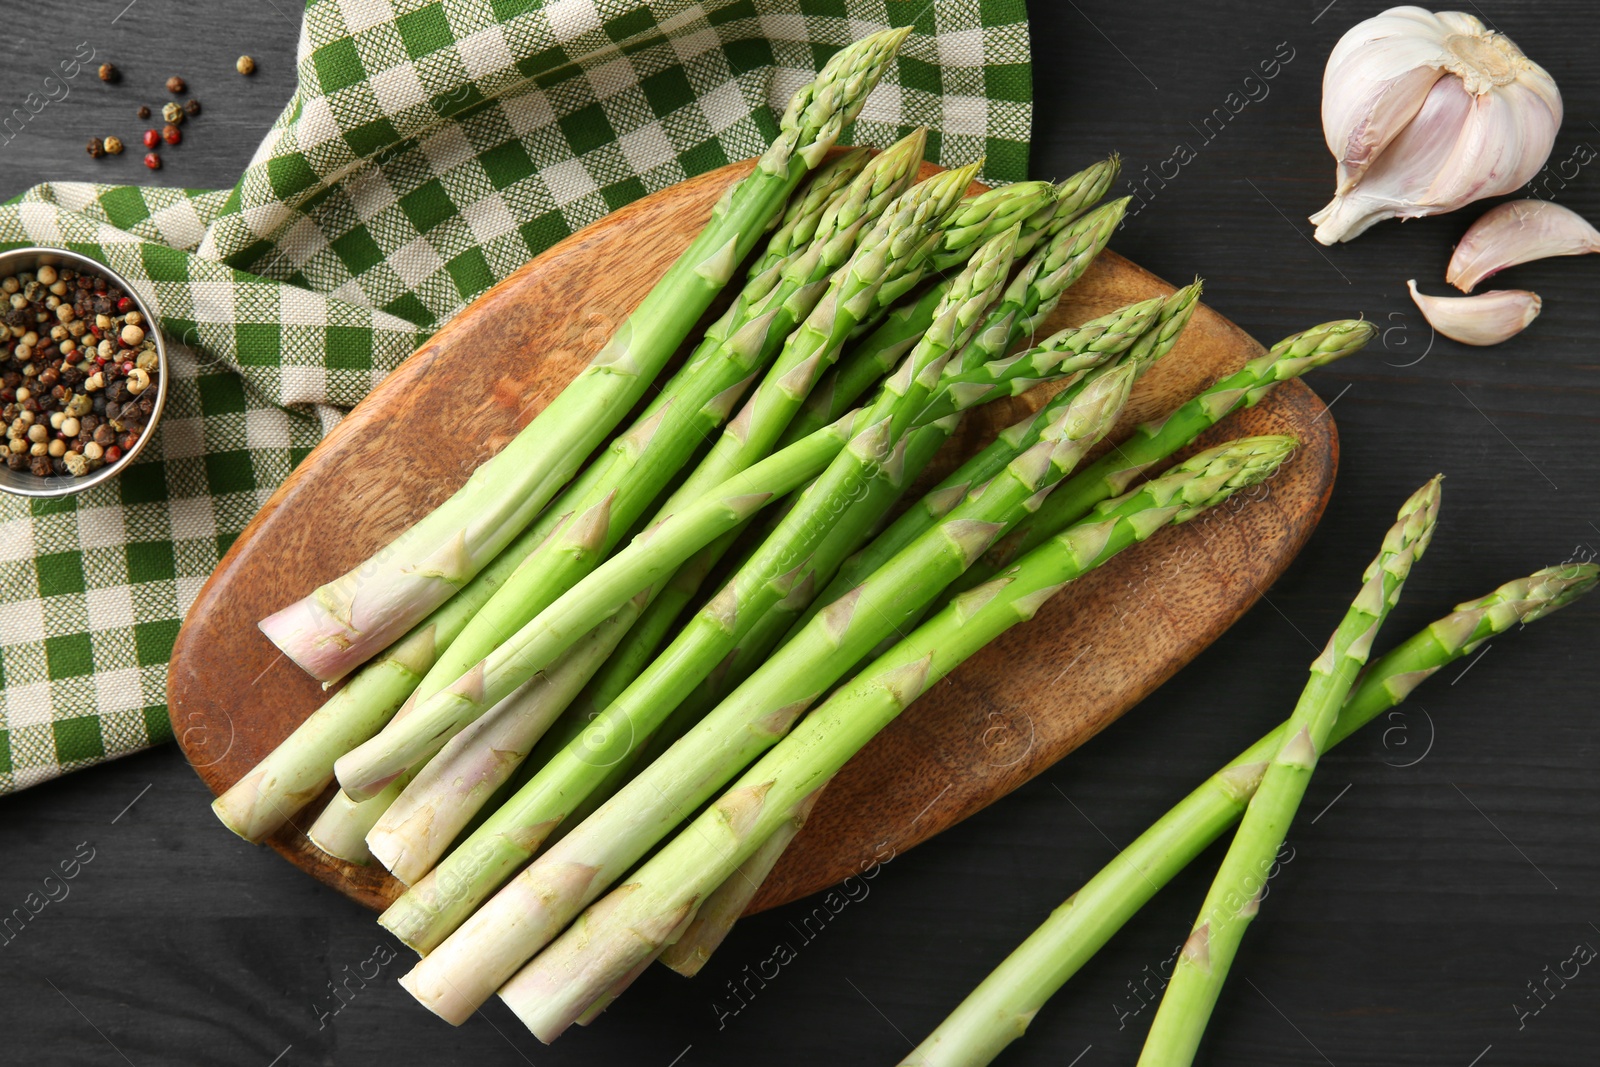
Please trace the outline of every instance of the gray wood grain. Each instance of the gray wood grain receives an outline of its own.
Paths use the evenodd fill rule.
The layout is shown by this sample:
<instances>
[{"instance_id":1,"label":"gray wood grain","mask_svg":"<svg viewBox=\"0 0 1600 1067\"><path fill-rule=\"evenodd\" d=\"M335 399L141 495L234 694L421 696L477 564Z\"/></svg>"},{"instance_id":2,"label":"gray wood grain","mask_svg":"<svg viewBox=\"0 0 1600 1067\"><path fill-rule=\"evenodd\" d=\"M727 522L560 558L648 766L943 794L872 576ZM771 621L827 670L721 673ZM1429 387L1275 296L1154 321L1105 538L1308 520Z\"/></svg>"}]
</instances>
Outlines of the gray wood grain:
<instances>
[{"instance_id":1,"label":"gray wood grain","mask_svg":"<svg viewBox=\"0 0 1600 1067\"><path fill-rule=\"evenodd\" d=\"M0 800L0 910L15 907L84 841L95 855L20 935L0 948L6 1062L78 1064L541 1063L892 1063L1058 902L1202 777L1284 715L1398 502L1436 469L1447 472L1445 521L1390 628L1396 636L1511 576L1600 547L1596 358L1600 258L1568 259L1521 267L1503 283L1541 292L1545 313L1521 338L1487 351L1434 340L1404 292L1407 277L1438 293L1449 250L1477 212L1380 227L1338 250L1313 246L1304 217L1325 202L1333 173L1316 121L1322 59L1344 28L1386 6L1375 2L1078 3L1035 3L1036 174L1057 177L1114 148L1137 181L1186 143L1196 156L1163 186L1153 179L1115 247L1173 281L1203 273L1212 304L1266 342L1314 322L1361 313L1384 326L1386 346L1315 377L1341 425L1344 468L1326 519L1301 559L1242 623L1135 712L1048 774L934 842L895 860L818 934L801 934L805 902L745 922L697 981L651 972L596 1025L542 1050L497 1002L459 1031L435 1021L392 982L409 962L367 963L388 940L368 915L216 824L199 781L170 746ZM1325 762L1291 838L1297 854L1278 877L1219 1008L1203 1059L1226 1065L1593 1064L1600 977L1588 967L1520 1026L1514 1005L1532 1006L1526 984L1600 936L1600 823L1593 664L1600 606L1591 603L1492 644L1481 660L1431 681L1401 717L1360 734ZM0 197L45 180L163 181L210 188L231 183L292 89L296 12L282 0L200 6L168 0L90 0L71 9L9 4L0 49L0 114L18 102L82 39L125 71L118 87L83 78L0 151ZM1184 936L1218 851L1168 889L1042 1012L1007 1064L1131 1063L1151 1014L1142 987ZM1515 0L1483 10L1559 79L1568 111L1552 162L1600 142L1600 76L1590 49L1600 18L1585 0ZM158 175L141 168L134 107L166 99L159 83L179 72L206 108ZM1285 41L1294 56L1239 114L1204 122ZM1549 187L1560 202L1600 218L1600 163ZM83 143L112 132L131 144L121 160L90 160ZM798 951L774 978L765 963L782 940ZM245 50L260 62L253 80L231 70Z\"/></svg>"}]
</instances>

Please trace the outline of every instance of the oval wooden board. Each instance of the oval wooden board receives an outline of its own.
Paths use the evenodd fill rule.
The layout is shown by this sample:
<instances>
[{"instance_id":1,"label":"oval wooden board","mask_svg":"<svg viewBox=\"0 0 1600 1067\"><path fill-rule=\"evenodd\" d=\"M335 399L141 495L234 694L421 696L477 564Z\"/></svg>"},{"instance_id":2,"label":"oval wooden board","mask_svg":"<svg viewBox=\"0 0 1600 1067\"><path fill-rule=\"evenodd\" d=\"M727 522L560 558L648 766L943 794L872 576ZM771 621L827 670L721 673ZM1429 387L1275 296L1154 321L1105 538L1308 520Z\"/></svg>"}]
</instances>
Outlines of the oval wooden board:
<instances>
[{"instance_id":1,"label":"oval wooden board","mask_svg":"<svg viewBox=\"0 0 1600 1067\"><path fill-rule=\"evenodd\" d=\"M722 190L752 167L747 161L721 168L634 202L546 251L472 304L390 375L340 423L273 494L199 593L174 646L169 673L169 709L179 744L210 790L220 794L293 730L328 695L261 636L256 621L360 562L445 498L535 416L589 359L704 223ZM1293 433L1304 443L1299 455L1249 504L1160 535L1081 581L929 693L840 773L754 906L769 907L836 883L884 848L902 851L992 802L1049 766L1143 698L1238 619L1291 561L1314 528L1331 489L1337 462L1336 431L1311 389L1293 381L1212 432L1215 440L1255 433ZM1262 351L1258 343L1203 304L1174 351L1143 379L1112 439L1187 398ZM402 888L381 869L331 860L303 836L332 788L268 842L292 863L365 906L382 909ZM1049 329L1078 323L1131 301L1171 292L1173 287L1109 251L1064 298ZM937 463L945 469L1043 400L1032 394L975 411Z\"/></svg>"}]
</instances>

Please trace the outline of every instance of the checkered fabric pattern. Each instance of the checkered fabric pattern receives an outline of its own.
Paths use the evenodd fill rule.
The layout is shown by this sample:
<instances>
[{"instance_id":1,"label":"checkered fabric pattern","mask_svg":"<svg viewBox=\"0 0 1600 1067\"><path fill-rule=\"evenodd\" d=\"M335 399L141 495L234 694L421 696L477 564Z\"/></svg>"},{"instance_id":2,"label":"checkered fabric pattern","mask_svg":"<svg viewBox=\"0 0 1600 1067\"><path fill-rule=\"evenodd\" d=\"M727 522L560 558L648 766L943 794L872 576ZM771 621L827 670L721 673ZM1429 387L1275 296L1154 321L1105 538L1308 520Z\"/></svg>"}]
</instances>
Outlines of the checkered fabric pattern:
<instances>
[{"instance_id":1,"label":"checkered fabric pattern","mask_svg":"<svg viewBox=\"0 0 1600 1067\"><path fill-rule=\"evenodd\" d=\"M985 156L989 182L1024 178L1032 110L1028 33L1023 0L316 0L307 8L298 45L298 89L234 189L209 191L55 183L38 186L0 209L0 246L61 245L101 260L132 281L161 322L170 357L167 413L138 464L112 482L63 501L0 500L0 794L172 738L165 701L166 663L181 620L208 574L265 499L341 415L445 321L536 253L630 200L765 148L788 97L845 43L887 26L913 24L915 31L843 142L885 146L919 124L930 128L929 157L950 166Z\"/></svg>"}]
</instances>

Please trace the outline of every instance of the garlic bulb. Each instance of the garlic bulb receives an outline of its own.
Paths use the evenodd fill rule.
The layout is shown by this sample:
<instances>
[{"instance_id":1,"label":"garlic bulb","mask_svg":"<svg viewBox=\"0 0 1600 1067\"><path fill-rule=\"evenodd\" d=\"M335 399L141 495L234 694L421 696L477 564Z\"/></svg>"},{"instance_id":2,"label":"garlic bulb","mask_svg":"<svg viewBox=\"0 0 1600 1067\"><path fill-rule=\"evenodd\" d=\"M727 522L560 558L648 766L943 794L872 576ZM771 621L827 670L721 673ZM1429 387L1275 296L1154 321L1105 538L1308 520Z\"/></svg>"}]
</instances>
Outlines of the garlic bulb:
<instances>
[{"instance_id":1,"label":"garlic bulb","mask_svg":"<svg viewBox=\"0 0 1600 1067\"><path fill-rule=\"evenodd\" d=\"M1313 216L1318 241L1326 245L1351 239L1382 219L1419 217L1449 211L1477 199L1507 193L1525 184L1545 164L1563 115L1561 96L1549 74L1523 54L1508 37L1488 30L1476 17L1457 12L1431 13L1419 7L1396 7L1352 27L1333 49L1324 73L1322 114L1326 143L1338 162L1335 199Z\"/></svg>"},{"instance_id":2,"label":"garlic bulb","mask_svg":"<svg viewBox=\"0 0 1600 1067\"><path fill-rule=\"evenodd\" d=\"M1600 251L1600 232L1575 212L1551 202L1538 200L1520 200L1498 205L1474 222L1454 251L1446 272L1446 281L1465 292L1470 292L1479 282L1508 267L1548 257L1578 255Z\"/></svg>"},{"instance_id":3,"label":"garlic bulb","mask_svg":"<svg viewBox=\"0 0 1600 1067\"><path fill-rule=\"evenodd\" d=\"M1523 290L1495 290L1469 297L1435 297L1420 294L1413 279L1406 282L1413 299L1430 325L1441 334L1465 344L1480 346L1497 344L1519 333L1538 316L1543 304L1538 294Z\"/></svg>"}]
</instances>

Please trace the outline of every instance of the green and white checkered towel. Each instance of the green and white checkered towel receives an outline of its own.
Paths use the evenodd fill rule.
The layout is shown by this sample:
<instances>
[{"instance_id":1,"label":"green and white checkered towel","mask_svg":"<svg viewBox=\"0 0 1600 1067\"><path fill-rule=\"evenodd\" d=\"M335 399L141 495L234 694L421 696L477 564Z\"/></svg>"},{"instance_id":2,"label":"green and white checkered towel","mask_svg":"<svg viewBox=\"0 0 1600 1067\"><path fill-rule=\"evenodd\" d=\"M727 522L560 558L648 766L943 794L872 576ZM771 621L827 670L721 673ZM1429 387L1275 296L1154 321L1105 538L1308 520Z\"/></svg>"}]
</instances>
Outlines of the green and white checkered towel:
<instances>
[{"instance_id":1,"label":"green and white checkered towel","mask_svg":"<svg viewBox=\"0 0 1600 1067\"><path fill-rule=\"evenodd\" d=\"M319 0L308 6L298 45L298 88L234 189L214 191L45 183L0 209L0 249L35 243L68 247L110 264L151 301L169 343L169 398L163 420L139 463L115 481L62 501L0 501L0 794L172 738L165 702L166 665L181 619L225 550L276 487L333 423L440 325L536 253L628 201L765 148L788 97L842 45L878 28L914 23L915 31L844 141L885 146L917 125L930 127L929 157L953 165L985 155L988 181L1024 178L1031 118L1028 28L1022 0Z\"/></svg>"}]
</instances>

